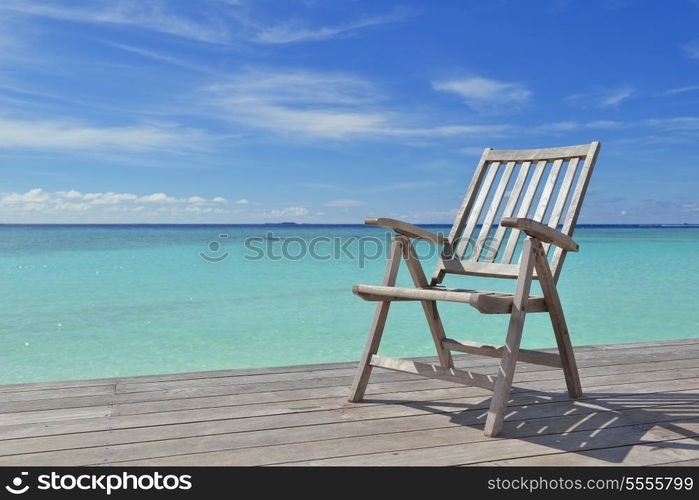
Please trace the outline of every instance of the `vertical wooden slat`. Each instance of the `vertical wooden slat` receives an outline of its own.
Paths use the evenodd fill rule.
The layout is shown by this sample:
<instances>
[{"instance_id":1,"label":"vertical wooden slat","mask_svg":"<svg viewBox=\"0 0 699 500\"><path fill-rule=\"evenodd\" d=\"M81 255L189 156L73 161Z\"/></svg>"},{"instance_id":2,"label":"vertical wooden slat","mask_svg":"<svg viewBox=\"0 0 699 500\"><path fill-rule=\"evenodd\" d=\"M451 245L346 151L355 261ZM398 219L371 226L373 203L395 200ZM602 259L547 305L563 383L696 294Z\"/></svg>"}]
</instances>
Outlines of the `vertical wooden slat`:
<instances>
[{"instance_id":1,"label":"vertical wooden slat","mask_svg":"<svg viewBox=\"0 0 699 500\"><path fill-rule=\"evenodd\" d=\"M562 232L568 236L572 236L578 219L581 207L581 203L586 193L589 182L600 148L600 143L596 141L591 143L588 154L586 156L584 165L578 178L577 184L566 215L565 221L562 228ZM553 271L554 282L557 282L567 252L557 247L550 264Z\"/></svg>"},{"instance_id":2,"label":"vertical wooden slat","mask_svg":"<svg viewBox=\"0 0 699 500\"><path fill-rule=\"evenodd\" d=\"M447 254L450 259L455 257L454 251L455 244L460 238L464 228L467 219L474 204L484 176L488 162L488 156L493 148L485 148L477 166L461 205L457 213L454 224L448 237L449 242ZM442 282L445 272L445 264L441 258L437 264L431 278L431 284L434 285Z\"/></svg>"},{"instance_id":3,"label":"vertical wooden slat","mask_svg":"<svg viewBox=\"0 0 699 500\"><path fill-rule=\"evenodd\" d=\"M522 163L520 170L509 196L508 201L503 212L502 217L510 217L514 211L515 206L519 200L522 189L531 165L530 160ZM491 251L487 254L483 260L485 262L492 262L494 261L501 246L506 229L505 227L499 225L493 238L491 245Z\"/></svg>"},{"instance_id":4,"label":"vertical wooden slat","mask_svg":"<svg viewBox=\"0 0 699 500\"><path fill-rule=\"evenodd\" d=\"M474 249L469 260L477 261L483 248L487 241L487 238L494 220L498 212L504 197L505 192L514 169L516 162L512 161L507 163L491 202L490 206L482 224L482 226L474 245Z\"/></svg>"},{"instance_id":5,"label":"vertical wooden slat","mask_svg":"<svg viewBox=\"0 0 699 500\"><path fill-rule=\"evenodd\" d=\"M482 186L478 194L475 202L468 216L468 221L456 247L456 257L461 259L469 242L491 188L500 163L494 162L488 165L488 169Z\"/></svg>"},{"instance_id":6,"label":"vertical wooden slat","mask_svg":"<svg viewBox=\"0 0 699 500\"><path fill-rule=\"evenodd\" d=\"M554 229L557 229L572 183L574 179L579 159L577 158L573 158L569 162L552 211L548 222L548 226ZM546 242L543 246L544 253L547 254L551 245Z\"/></svg>"},{"instance_id":7,"label":"vertical wooden slat","mask_svg":"<svg viewBox=\"0 0 699 500\"><path fill-rule=\"evenodd\" d=\"M553 191L558 179L563 160L558 159L554 161L546 183L539 199L539 203L532 219L539 222L542 222L549 204Z\"/></svg>"},{"instance_id":8,"label":"vertical wooden slat","mask_svg":"<svg viewBox=\"0 0 699 500\"><path fill-rule=\"evenodd\" d=\"M530 207L545 169L547 161L545 160L540 160L535 168L521 204L518 211L517 217L527 217ZM511 262L521 231L512 229L503 256L502 263L507 264Z\"/></svg>"},{"instance_id":9,"label":"vertical wooden slat","mask_svg":"<svg viewBox=\"0 0 699 500\"><path fill-rule=\"evenodd\" d=\"M455 222L450 232L448 239L452 245L460 237L467 218L475 201L478 192L487 166L487 157L492 148L486 148L483 153L475 171L474 175L455 218Z\"/></svg>"}]
</instances>

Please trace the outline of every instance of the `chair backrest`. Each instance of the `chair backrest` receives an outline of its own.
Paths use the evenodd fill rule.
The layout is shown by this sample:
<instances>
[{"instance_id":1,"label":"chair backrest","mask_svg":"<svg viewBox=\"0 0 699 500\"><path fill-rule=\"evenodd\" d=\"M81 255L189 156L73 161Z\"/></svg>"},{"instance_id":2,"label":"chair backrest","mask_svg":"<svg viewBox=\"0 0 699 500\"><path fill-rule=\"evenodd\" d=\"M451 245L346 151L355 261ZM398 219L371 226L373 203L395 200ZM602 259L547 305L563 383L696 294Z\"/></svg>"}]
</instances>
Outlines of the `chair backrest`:
<instances>
[{"instance_id":1,"label":"chair backrest","mask_svg":"<svg viewBox=\"0 0 699 500\"><path fill-rule=\"evenodd\" d=\"M599 141L584 145L532 150L495 150L488 148L483 153L449 236L452 247L452 257L441 259L433 277L433 283L441 282L445 274L450 273L508 278L517 278L520 249L525 236L521 231L503 227L498 224L503 217L521 217L533 219L572 236L600 147ZM547 255L552 254L549 262L554 278L558 279L566 252L557 247L549 253L549 245L544 245Z\"/></svg>"}]
</instances>

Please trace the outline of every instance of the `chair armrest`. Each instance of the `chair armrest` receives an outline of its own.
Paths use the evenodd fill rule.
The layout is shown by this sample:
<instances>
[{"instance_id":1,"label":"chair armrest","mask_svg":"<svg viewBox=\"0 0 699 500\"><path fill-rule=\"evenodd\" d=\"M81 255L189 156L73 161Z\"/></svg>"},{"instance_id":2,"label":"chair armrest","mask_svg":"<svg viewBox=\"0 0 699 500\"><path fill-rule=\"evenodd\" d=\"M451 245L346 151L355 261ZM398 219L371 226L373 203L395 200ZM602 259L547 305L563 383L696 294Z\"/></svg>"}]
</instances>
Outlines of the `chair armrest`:
<instances>
[{"instance_id":1,"label":"chair armrest","mask_svg":"<svg viewBox=\"0 0 699 500\"><path fill-rule=\"evenodd\" d=\"M430 241L438 245L444 246L448 244L448 239L438 234L406 222L388 218L368 218L364 221L366 225L378 226L390 229L399 234L410 237Z\"/></svg>"},{"instance_id":2,"label":"chair armrest","mask_svg":"<svg viewBox=\"0 0 699 500\"><path fill-rule=\"evenodd\" d=\"M508 217L502 219L500 224L505 227L511 227L522 231L531 237L535 238L542 242L554 244L564 250L575 252L579 251L579 246L573 239L557 230L531 219L523 218L514 218Z\"/></svg>"}]
</instances>

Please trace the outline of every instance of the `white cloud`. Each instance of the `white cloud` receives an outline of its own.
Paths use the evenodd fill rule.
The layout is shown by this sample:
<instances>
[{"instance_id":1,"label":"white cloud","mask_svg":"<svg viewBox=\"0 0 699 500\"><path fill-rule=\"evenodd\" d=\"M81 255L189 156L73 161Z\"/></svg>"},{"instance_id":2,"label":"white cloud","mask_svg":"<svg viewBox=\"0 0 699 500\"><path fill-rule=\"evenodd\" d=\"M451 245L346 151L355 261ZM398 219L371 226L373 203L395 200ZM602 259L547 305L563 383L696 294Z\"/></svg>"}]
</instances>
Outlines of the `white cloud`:
<instances>
[{"instance_id":1,"label":"white cloud","mask_svg":"<svg viewBox=\"0 0 699 500\"><path fill-rule=\"evenodd\" d=\"M335 200L331 200L325 203L324 205L329 207L333 207L346 208L364 205L366 203L358 200L348 199L337 199Z\"/></svg>"},{"instance_id":2,"label":"white cloud","mask_svg":"<svg viewBox=\"0 0 699 500\"><path fill-rule=\"evenodd\" d=\"M540 125L533 128L534 131L544 133L554 133L572 131L577 129L581 126L577 122L571 121L563 121L559 122L556 122Z\"/></svg>"},{"instance_id":3,"label":"white cloud","mask_svg":"<svg viewBox=\"0 0 699 500\"><path fill-rule=\"evenodd\" d=\"M258 44L284 44L325 40L342 36L349 36L362 29L399 21L409 13L404 9L397 9L392 13L355 19L332 26L309 27L293 20L271 26L265 26L253 19L240 6L243 2L224 0L209 2L195 14L178 13L177 7L185 2L118 0L33 0L29 2L22 0L4 0L0 4L0 12L27 17L40 17L62 21L141 29L210 44L229 45L238 42L246 42ZM136 53L166 61L160 55L134 48ZM181 61L165 56L170 63L189 66Z\"/></svg>"},{"instance_id":4,"label":"white cloud","mask_svg":"<svg viewBox=\"0 0 699 500\"><path fill-rule=\"evenodd\" d=\"M247 199L243 198L243 199L236 200L235 203L237 205L245 205L250 204L250 201Z\"/></svg>"},{"instance_id":5,"label":"white cloud","mask_svg":"<svg viewBox=\"0 0 699 500\"><path fill-rule=\"evenodd\" d=\"M384 124L387 118L378 112L357 111L356 104L374 100L374 87L368 82L348 75L298 71L281 72L251 71L232 77L226 82L210 86L205 89L217 106L223 106L229 110L228 119L247 126L272 130L281 133L295 133L316 137L339 138L348 135L372 131Z\"/></svg>"},{"instance_id":6,"label":"white cloud","mask_svg":"<svg viewBox=\"0 0 699 500\"><path fill-rule=\"evenodd\" d=\"M358 186L354 187L350 186L319 183L304 183L303 185L307 187L312 188L335 191L342 192L385 192L418 189L434 186L438 183L434 181L402 181L386 184L373 184L366 186ZM330 202L354 202L356 200L346 199L340 200L333 200ZM482 147L479 152L483 153ZM359 204L364 202L355 202Z\"/></svg>"},{"instance_id":7,"label":"white cloud","mask_svg":"<svg viewBox=\"0 0 699 500\"><path fill-rule=\"evenodd\" d=\"M146 218L165 212L174 215L193 212L205 214L226 214L227 210L220 208L220 202L215 201L218 197L209 200L200 196L177 198L161 192L140 196L133 193L99 192L81 193L75 190L69 190L50 192L37 187L22 193L0 193L0 220L12 222L20 222L30 214L32 222L85 222L89 220L101 220L119 218L129 222L129 213L137 213ZM77 219L71 219L69 213L79 214Z\"/></svg>"},{"instance_id":8,"label":"white cloud","mask_svg":"<svg viewBox=\"0 0 699 500\"><path fill-rule=\"evenodd\" d=\"M70 190L68 191L59 191L55 193L58 196L65 198L82 198L83 195L79 192L75 190Z\"/></svg>"},{"instance_id":9,"label":"white cloud","mask_svg":"<svg viewBox=\"0 0 699 500\"><path fill-rule=\"evenodd\" d=\"M272 210L268 213L272 216L279 217L291 216L300 217L308 215L309 212L307 208L303 207L293 206L291 207L287 207L280 210Z\"/></svg>"},{"instance_id":10,"label":"white cloud","mask_svg":"<svg viewBox=\"0 0 699 500\"><path fill-rule=\"evenodd\" d=\"M129 0L98 0L62 2L51 2L12 0L4 0L0 5L0 11L17 13L22 15L42 17L60 20L98 24L132 26L193 40L217 44L225 44L231 41L228 29L219 19L210 18L205 22L199 22L176 15L161 2L136 2Z\"/></svg>"},{"instance_id":11,"label":"white cloud","mask_svg":"<svg viewBox=\"0 0 699 500\"><path fill-rule=\"evenodd\" d=\"M211 201L215 203L219 203L223 204L227 203L227 199L223 197L218 196L213 198L212 199Z\"/></svg>"},{"instance_id":12,"label":"white cloud","mask_svg":"<svg viewBox=\"0 0 699 500\"><path fill-rule=\"evenodd\" d=\"M618 128L623 126L622 122L611 120L594 120L596 121L591 121L585 124L586 128L599 129L609 129Z\"/></svg>"},{"instance_id":13,"label":"white cloud","mask_svg":"<svg viewBox=\"0 0 699 500\"><path fill-rule=\"evenodd\" d=\"M369 27L398 21L404 17L403 13L397 12L397 13L381 16L369 17L345 23L340 25L315 28L308 28L300 27L291 23L274 26L261 29L252 39L252 41L264 44L280 44L323 40L340 36L347 36L360 29Z\"/></svg>"},{"instance_id":14,"label":"white cloud","mask_svg":"<svg viewBox=\"0 0 699 500\"><path fill-rule=\"evenodd\" d=\"M29 148L67 150L96 150L113 149L137 151L167 148L181 150L184 143L194 148L204 137L204 132L196 130L185 130L174 127L164 126L143 125L126 127L96 127L72 121L30 121L0 117L0 148Z\"/></svg>"},{"instance_id":15,"label":"white cloud","mask_svg":"<svg viewBox=\"0 0 699 500\"><path fill-rule=\"evenodd\" d=\"M490 136L500 135L513 129L512 125L454 125L450 126L439 126L428 128L405 128L395 127L379 129L375 131L387 136L404 137L443 137L466 136L478 136L486 134Z\"/></svg>"},{"instance_id":16,"label":"white cloud","mask_svg":"<svg viewBox=\"0 0 699 500\"><path fill-rule=\"evenodd\" d=\"M573 121L563 121L544 124L533 127L529 130L539 133L560 133L576 131L584 128L589 129L613 129L625 126L622 122L610 120L595 120L584 123L581 123Z\"/></svg>"},{"instance_id":17,"label":"white cloud","mask_svg":"<svg viewBox=\"0 0 699 500\"><path fill-rule=\"evenodd\" d=\"M472 78L445 80L432 82L432 86L435 90L453 93L461 97L465 104L479 111L498 109L509 106L520 106L529 100L531 93L525 86L519 83L505 82L479 77L470 77Z\"/></svg>"},{"instance_id":18,"label":"white cloud","mask_svg":"<svg viewBox=\"0 0 699 500\"><path fill-rule=\"evenodd\" d=\"M606 107L615 106L624 100L627 99L633 95L633 91L630 89L622 89L612 93L601 100L598 105L600 107Z\"/></svg>"},{"instance_id":19,"label":"white cloud","mask_svg":"<svg viewBox=\"0 0 699 500\"><path fill-rule=\"evenodd\" d=\"M656 95L663 96L672 95L689 92L695 91L699 91L699 85L688 85L690 86L685 86L666 90Z\"/></svg>"},{"instance_id":20,"label":"white cloud","mask_svg":"<svg viewBox=\"0 0 699 500\"><path fill-rule=\"evenodd\" d=\"M204 88L209 104L215 107L217 116L244 126L262 129L281 134L291 134L306 137L340 139L356 136L367 138L403 137L408 138L451 137L501 133L511 128L506 125L469 125L405 126L415 120L406 118L402 113L385 110L381 105L381 95L369 81L351 75L293 70L285 71L249 70L224 81ZM221 109L227 110L222 116Z\"/></svg>"},{"instance_id":21,"label":"white cloud","mask_svg":"<svg viewBox=\"0 0 699 500\"><path fill-rule=\"evenodd\" d=\"M160 192L161 193L154 193L150 195L142 196L138 198L138 202L145 203L173 203L177 201L177 199L173 197L169 196L164 193Z\"/></svg>"},{"instance_id":22,"label":"white cloud","mask_svg":"<svg viewBox=\"0 0 699 500\"><path fill-rule=\"evenodd\" d=\"M215 72L205 66L191 63L185 60L158 52L124 44L105 41L103 43L140 56L187 69L207 73Z\"/></svg>"},{"instance_id":23,"label":"white cloud","mask_svg":"<svg viewBox=\"0 0 699 500\"><path fill-rule=\"evenodd\" d=\"M7 204L26 203L44 202L50 200L50 195L42 190L41 188L36 188L30 190L25 193L12 193L6 194L0 198L0 203Z\"/></svg>"},{"instance_id":24,"label":"white cloud","mask_svg":"<svg viewBox=\"0 0 699 500\"><path fill-rule=\"evenodd\" d=\"M111 205L118 204L125 201L133 201L137 199L137 195L130 193L120 193L109 192L105 193L88 193L82 196L82 199L88 201L94 205Z\"/></svg>"},{"instance_id":25,"label":"white cloud","mask_svg":"<svg viewBox=\"0 0 699 500\"><path fill-rule=\"evenodd\" d=\"M699 40L694 40L683 45L682 47L686 53L690 58L699 59Z\"/></svg>"},{"instance_id":26,"label":"white cloud","mask_svg":"<svg viewBox=\"0 0 699 500\"><path fill-rule=\"evenodd\" d=\"M627 87L615 89L604 89L586 93L579 93L568 96L567 100L582 107L589 107L606 108L615 107L625 100L633 96L635 92L632 88Z\"/></svg>"},{"instance_id":27,"label":"white cloud","mask_svg":"<svg viewBox=\"0 0 699 500\"><path fill-rule=\"evenodd\" d=\"M644 120L644 123L649 126L665 130L686 131L690 131L699 130L699 117L677 117L673 118L653 119Z\"/></svg>"},{"instance_id":28,"label":"white cloud","mask_svg":"<svg viewBox=\"0 0 699 500\"><path fill-rule=\"evenodd\" d=\"M205 89L217 96L232 98L240 102L275 102L289 104L311 104L353 105L377 101L378 93L372 83L364 79L349 74L293 70L273 70L251 69L233 76L226 81L211 85Z\"/></svg>"},{"instance_id":29,"label":"white cloud","mask_svg":"<svg viewBox=\"0 0 699 500\"><path fill-rule=\"evenodd\" d=\"M396 191L417 189L427 187L434 186L436 183L433 181L406 181L404 182L400 182L392 183L381 185L377 185L367 188L368 191L377 192L381 192Z\"/></svg>"}]
</instances>

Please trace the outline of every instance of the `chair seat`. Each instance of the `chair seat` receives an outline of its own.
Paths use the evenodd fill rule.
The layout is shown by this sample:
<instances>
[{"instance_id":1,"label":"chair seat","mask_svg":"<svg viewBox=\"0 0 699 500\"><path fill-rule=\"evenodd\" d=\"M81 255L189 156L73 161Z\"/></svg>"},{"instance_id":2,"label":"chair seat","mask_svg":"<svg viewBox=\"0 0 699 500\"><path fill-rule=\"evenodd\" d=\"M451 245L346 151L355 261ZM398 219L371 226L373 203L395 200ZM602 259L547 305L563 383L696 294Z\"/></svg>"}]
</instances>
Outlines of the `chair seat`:
<instances>
[{"instance_id":1,"label":"chair seat","mask_svg":"<svg viewBox=\"0 0 699 500\"><path fill-rule=\"evenodd\" d=\"M489 314L507 314L511 312L514 299L513 294L496 292L449 288L441 286L432 286L421 288L416 288L359 284L353 286L353 293L368 301L444 301L464 303L469 304L482 313ZM529 296L527 312L543 312L548 310L543 296Z\"/></svg>"}]
</instances>

